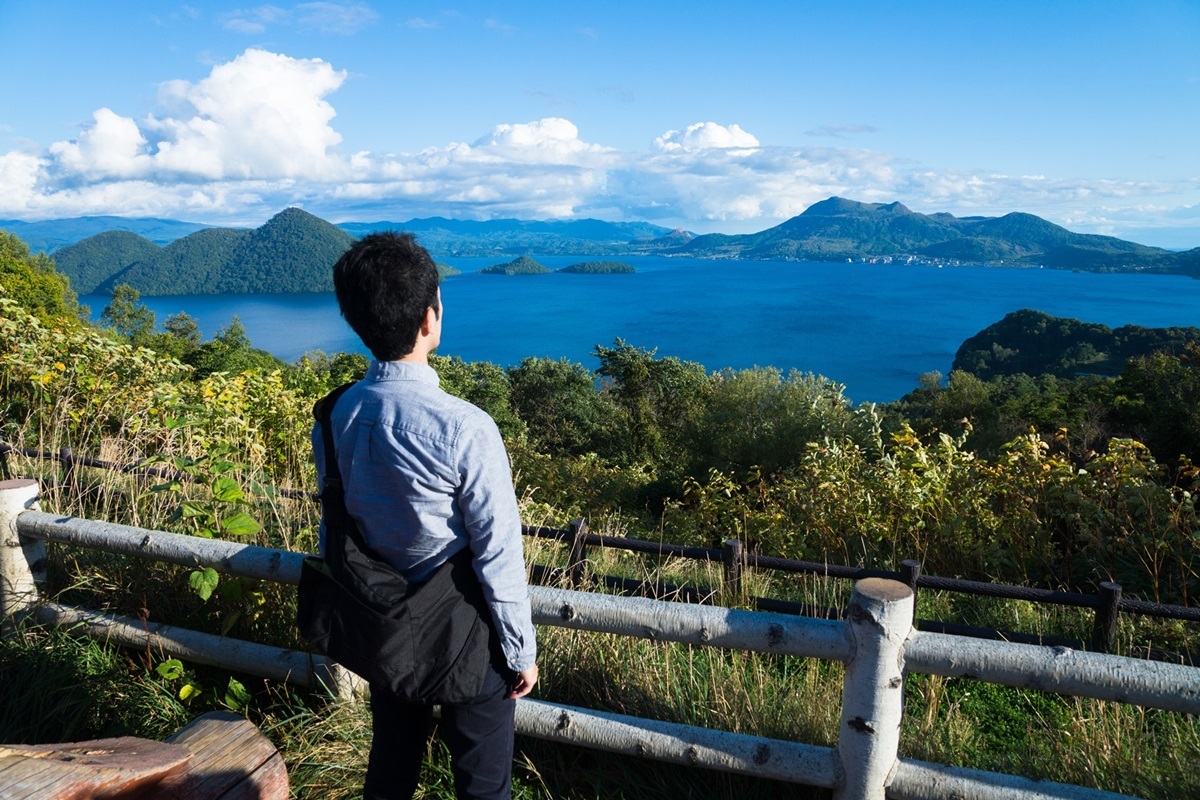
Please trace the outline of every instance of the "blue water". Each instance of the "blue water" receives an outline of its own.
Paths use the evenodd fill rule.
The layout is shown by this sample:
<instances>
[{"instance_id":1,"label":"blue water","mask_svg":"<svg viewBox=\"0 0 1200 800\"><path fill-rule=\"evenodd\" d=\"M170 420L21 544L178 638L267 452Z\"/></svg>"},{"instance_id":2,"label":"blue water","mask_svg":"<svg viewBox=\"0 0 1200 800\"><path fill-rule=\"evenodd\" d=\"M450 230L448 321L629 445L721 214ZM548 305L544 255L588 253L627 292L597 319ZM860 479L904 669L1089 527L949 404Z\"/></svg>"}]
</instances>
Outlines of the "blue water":
<instances>
[{"instance_id":1,"label":"blue water","mask_svg":"<svg viewBox=\"0 0 1200 800\"><path fill-rule=\"evenodd\" d=\"M711 370L759 365L818 373L847 385L847 395L856 402L894 400L913 389L921 372L947 372L962 341L1011 312L1025 307L1111 326L1134 324L1147 326L1200 325L1200 280L1152 275L1113 275L1034 269L701 260L654 257L623 258L639 271L633 275L482 276L473 272L503 258L444 259L464 273L447 279L442 287L446 315L440 353L509 366L528 356L565 357L594 369L599 366L592 349L620 338L638 347L658 348L658 354L699 362ZM184 311L196 318L206 339L238 314L253 344L289 362L310 350L366 352L339 315L332 293L316 294L167 296L142 299L162 323L169 314ZM580 261L580 257L538 257L548 267L557 268ZM104 296L81 297L97 316L108 301Z\"/></svg>"}]
</instances>

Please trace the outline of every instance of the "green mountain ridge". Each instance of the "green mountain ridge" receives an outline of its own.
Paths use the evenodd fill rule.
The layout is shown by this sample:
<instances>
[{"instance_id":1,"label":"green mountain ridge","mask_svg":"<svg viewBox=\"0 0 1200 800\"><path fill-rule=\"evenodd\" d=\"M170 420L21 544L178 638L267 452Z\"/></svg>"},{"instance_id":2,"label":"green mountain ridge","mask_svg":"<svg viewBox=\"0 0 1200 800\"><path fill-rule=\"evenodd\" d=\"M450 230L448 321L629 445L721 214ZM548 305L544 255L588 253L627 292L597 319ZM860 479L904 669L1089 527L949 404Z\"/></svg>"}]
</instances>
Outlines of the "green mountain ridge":
<instances>
[{"instance_id":1,"label":"green mountain ridge","mask_svg":"<svg viewBox=\"0 0 1200 800\"><path fill-rule=\"evenodd\" d=\"M1167 272L1200 276L1200 248L1182 253L1098 235L1074 233L1032 214L1015 212L999 217L955 217L947 212L927 215L912 211L900 203L874 204L833 197L810 206L804 213L760 233L740 235L711 234L700 236L669 253L697 257L751 260L772 259L807 261L831 261L900 258L939 263L965 263L1018 266L1037 266L1094 271L1134 271Z\"/></svg>"},{"instance_id":2,"label":"green mountain ridge","mask_svg":"<svg viewBox=\"0 0 1200 800\"><path fill-rule=\"evenodd\" d=\"M1179 355L1189 342L1200 342L1200 327L1174 327L1152 328L1135 325L1127 325L1115 328L1071 318L1056 317L1040 311L1023 309L1013 312L964 341L955 355L952 369L968 372L985 381L999 375L1025 374L1033 376L1051 374L1063 379L1082 374L1114 376L1120 373L1129 359L1162 351Z\"/></svg>"},{"instance_id":3,"label":"green mountain ridge","mask_svg":"<svg viewBox=\"0 0 1200 800\"><path fill-rule=\"evenodd\" d=\"M136 234L125 231L108 232L89 237L54 253L57 268L69 278L73 289L79 293L110 292L118 284L128 284L145 296L176 294L269 293L332 291L331 266L355 240L343 230L298 208L289 208L277 214L257 229L208 228L186 235L163 248Z\"/></svg>"},{"instance_id":4,"label":"green mountain ridge","mask_svg":"<svg viewBox=\"0 0 1200 800\"><path fill-rule=\"evenodd\" d=\"M435 257L494 255L658 255L741 260L844 261L880 260L924 263L1035 266L1103 272L1126 271L1153 272L1200 277L1200 247L1181 253L1098 235L1075 233L1029 213L1015 212L999 217L956 217L948 213L920 214L899 203L865 203L833 196L775 227L753 234L693 234L643 223L611 223L598 220L536 221L509 220L469 221L435 218L398 223L330 223L297 208L285 209L258 229L202 228L172 241L165 248L131 230L108 230L82 239L53 253L58 266L78 293L107 292L126 282L145 295L196 293L255 293L330 291L330 266L356 237L376 230L401 229L412 231ZM161 220L125 220L126 229L145 225L159 234L197 224ZM63 221L70 230L118 218L81 218ZM56 235L48 223L37 223L44 237Z\"/></svg>"}]
</instances>

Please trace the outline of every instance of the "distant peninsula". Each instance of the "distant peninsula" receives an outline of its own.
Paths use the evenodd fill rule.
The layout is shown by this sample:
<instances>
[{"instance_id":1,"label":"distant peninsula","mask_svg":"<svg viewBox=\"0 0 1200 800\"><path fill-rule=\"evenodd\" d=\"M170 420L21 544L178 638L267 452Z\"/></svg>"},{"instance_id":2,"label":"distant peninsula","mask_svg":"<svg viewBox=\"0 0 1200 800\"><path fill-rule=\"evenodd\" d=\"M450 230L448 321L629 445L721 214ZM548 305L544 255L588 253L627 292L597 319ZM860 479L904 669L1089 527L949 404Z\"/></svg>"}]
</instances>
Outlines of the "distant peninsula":
<instances>
[{"instance_id":1,"label":"distant peninsula","mask_svg":"<svg viewBox=\"0 0 1200 800\"><path fill-rule=\"evenodd\" d=\"M627 263L615 261L587 261L570 265L556 271L560 273L575 274L632 274L636 272L635 268Z\"/></svg>"},{"instance_id":2,"label":"distant peninsula","mask_svg":"<svg viewBox=\"0 0 1200 800\"><path fill-rule=\"evenodd\" d=\"M511 261L480 269L477 274L486 275L525 275L548 274L553 271L528 256L521 256Z\"/></svg>"}]
</instances>

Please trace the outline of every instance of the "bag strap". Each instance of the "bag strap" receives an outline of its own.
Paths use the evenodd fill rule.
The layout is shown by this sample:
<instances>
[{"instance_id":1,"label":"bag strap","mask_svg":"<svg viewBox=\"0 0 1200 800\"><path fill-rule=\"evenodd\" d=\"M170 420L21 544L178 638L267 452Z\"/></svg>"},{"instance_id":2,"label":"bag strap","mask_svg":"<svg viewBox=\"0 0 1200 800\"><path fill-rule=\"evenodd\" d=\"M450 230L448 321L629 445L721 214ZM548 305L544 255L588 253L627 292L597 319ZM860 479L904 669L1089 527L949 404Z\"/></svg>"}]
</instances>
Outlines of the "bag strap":
<instances>
[{"instance_id":1,"label":"bag strap","mask_svg":"<svg viewBox=\"0 0 1200 800\"><path fill-rule=\"evenodd\" d=\"M315 403L313 407L313 415L321 427L325 466L324 485L319 487L322 503L332 501L342 503L341 516L348 517L344 504L344 496L341 485L342 480L335 453L331 418L333 410L338 400L355 383L346 383L334 389ZM325 525L325 551L327 558L333 553L333 561L340 563L344 547L341 529L336 525ZM326 492L327 487L331 484L336 485L338 491L334 493Z\"/></svg>"},{"instance_id":2,"label":"bag strap","mask_svg":"<svg viewBox=\"0 0 1200 800\"><path fill-rule=\"evenodd\" d=\"M341 477L334 450L331 418L333 410L338 400L355 383L347 383L337 387L316 402L313 407L313 416L321 424L325 464L325 482L332 480L341 483Z\"/></svg>"}]
</instances>

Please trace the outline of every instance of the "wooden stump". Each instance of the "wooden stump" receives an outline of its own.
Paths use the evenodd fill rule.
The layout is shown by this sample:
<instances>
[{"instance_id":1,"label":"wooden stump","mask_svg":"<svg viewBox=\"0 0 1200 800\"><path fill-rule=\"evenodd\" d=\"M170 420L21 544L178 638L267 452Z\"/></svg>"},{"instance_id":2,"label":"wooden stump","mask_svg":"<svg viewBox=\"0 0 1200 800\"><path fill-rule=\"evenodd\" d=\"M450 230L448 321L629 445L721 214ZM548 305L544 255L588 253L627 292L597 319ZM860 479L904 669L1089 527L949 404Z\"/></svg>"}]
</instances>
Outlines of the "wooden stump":
<instances>
[{"instance_id":1,"label":"wooden stump","mask_svg":"<svg viewBox=\"0 0 1200 800\"><path fill-rule=\"evenodd\" d=\"M0 745L0 796L7 800L86 800L90 798L111 798L115 800L141 800L151 798L178 800L287 800L289 785L284 761L271 742L246 718L227 712L212 712L197 718L163 743L131 737L52 745Z\"/></svg>"}]
</instances>

